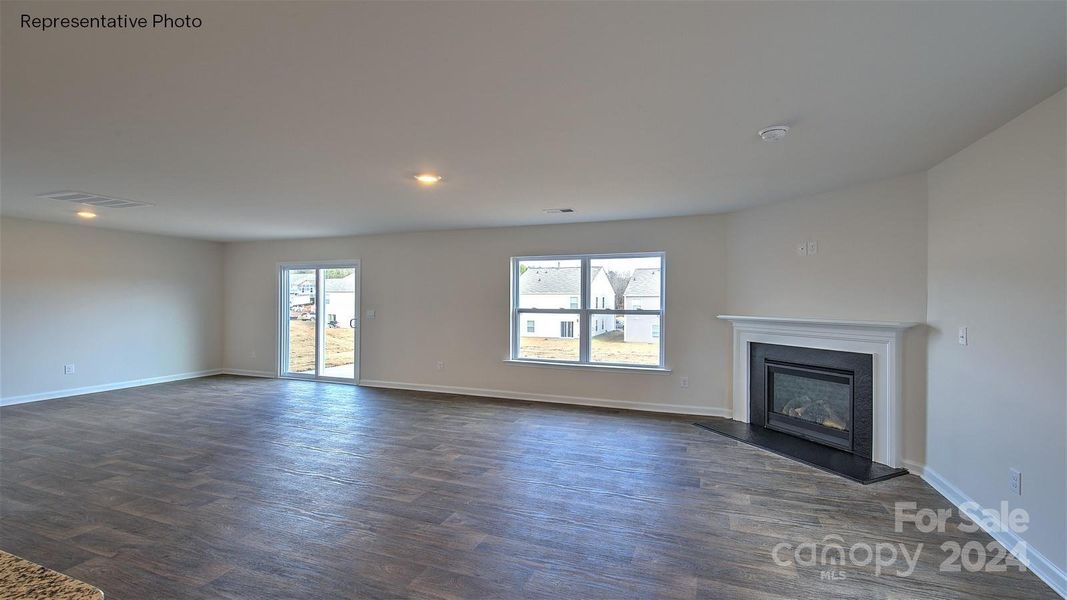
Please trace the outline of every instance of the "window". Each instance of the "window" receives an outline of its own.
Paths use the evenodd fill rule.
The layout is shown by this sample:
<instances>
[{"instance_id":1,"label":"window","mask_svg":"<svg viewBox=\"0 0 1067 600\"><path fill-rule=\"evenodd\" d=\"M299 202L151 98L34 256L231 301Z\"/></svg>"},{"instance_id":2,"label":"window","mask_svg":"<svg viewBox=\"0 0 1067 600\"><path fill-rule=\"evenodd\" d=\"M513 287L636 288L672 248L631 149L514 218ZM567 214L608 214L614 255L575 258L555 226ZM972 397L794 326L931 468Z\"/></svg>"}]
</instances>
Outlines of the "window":
<instances>
[{"instance_id":1,"label":"window","mask_svg":"<svg viewBox=\"0 0 1067 600\"><path fill-rule=\"evenodd\" d=\"M279 263L278 374L283 377L335 380L351 383L358 381L359 353L359 338L357 324L359 312L359 260L313 263Z\"/></svg>"},{"instance_id":2,"label":"window","mask_svg":"<svg viewBox=\"0 0 1067 600\"><path fill-rule=\"evenodd\" d=\"M518 257L512 259L512 325L511 360L620 367L663 368L665 364L662 325L664 314L664 253L642 253L636 254ZM557 329L558 324L559 337L552 337Z\"/></svg>"}]
</instances>

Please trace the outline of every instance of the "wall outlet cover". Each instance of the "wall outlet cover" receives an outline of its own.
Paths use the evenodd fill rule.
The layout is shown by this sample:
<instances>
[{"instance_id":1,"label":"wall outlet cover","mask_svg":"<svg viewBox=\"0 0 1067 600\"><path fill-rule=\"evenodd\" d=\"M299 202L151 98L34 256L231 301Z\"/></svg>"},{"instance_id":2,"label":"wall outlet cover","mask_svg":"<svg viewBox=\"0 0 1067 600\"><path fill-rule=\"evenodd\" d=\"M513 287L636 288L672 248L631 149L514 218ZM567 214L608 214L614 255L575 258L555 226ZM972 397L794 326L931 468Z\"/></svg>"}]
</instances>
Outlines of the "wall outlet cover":
<instances>
[{"instance_id":1,"label":"wall outlet cover","mask_svg":"<svg viewBox=\"0 0 1067 600\"><path fill-rule=\"evenodd\" d=\"M63 370L64 374L67 375L75 374L75 366L72 362L71 364L65 364Z\"/></svg>"}]
</instances>

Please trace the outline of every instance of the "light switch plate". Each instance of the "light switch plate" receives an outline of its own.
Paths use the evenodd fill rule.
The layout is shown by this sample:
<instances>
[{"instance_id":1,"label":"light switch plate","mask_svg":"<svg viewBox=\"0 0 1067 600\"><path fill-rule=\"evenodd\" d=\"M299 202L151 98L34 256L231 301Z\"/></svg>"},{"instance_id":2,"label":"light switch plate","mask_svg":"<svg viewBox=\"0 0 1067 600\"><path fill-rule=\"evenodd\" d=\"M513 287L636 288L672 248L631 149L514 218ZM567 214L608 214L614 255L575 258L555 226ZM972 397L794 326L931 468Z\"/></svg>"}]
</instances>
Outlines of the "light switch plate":
<instances>
[{"instance_id":1,"label":"light switch plate","mask_svg":"<svg viewBox=\"0 0 1067 600\"><path fill-rule=\"evenodd\" d=\"M801 242L796 246L796 251L799 256L807 256L808 252L808 246L807 242Z\"/></svg>"},{"instance_id":2,"label":"light switch plate","mask_svg":"<svg viewBox=\"0 0 1067 600\"><path fill-rule=\"evenodd\" d=\"M968 327L960 327L958 331L958 341L959 345L964 346L968 345Z\"/></svg>"},{"instance_id":3,"label":"light switch plate","mask_svg":"<svg viewBox=\"0 0 1067 600\"><path fill-rule=\"evenodd\" d=\"M817 241L808 241L807 244L807 253L809 256L816 255L818 250L818 246Z\"/></svg>"}]
</instances>

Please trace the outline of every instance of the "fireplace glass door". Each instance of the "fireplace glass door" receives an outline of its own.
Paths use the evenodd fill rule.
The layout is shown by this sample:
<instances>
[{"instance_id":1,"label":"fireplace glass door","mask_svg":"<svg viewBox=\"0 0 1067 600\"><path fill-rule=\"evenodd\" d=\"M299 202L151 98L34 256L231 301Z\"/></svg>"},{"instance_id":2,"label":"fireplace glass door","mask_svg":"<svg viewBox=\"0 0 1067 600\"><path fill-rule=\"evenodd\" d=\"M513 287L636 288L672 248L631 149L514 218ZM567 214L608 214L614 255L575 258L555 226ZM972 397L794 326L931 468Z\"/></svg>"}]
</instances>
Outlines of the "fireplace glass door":
<instances>
[{"instance_id":1,"label":"fireplace glass door","mask_svg":"<svg viewBox=\"0 0 1067 600\"><path fill-rule=\"evenodd\" d=\"M767 427L776 429L818 442L851 451L852 446L853 386L853 373L843 371L766 361L767 401Z\"/></svg>"}]
</instances>

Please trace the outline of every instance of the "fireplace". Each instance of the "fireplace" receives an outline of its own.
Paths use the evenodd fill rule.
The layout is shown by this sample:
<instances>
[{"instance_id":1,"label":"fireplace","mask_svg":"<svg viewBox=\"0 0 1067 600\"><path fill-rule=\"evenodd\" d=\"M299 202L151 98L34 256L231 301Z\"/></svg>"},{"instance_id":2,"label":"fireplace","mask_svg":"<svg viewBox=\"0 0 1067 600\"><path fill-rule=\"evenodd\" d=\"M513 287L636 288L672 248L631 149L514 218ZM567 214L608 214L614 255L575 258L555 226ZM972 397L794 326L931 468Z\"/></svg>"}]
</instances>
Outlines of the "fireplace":
<instances>
[{"instance_id":1,"label":"fireplace","mask_svg":"<svg viewBox=\"0 0 1067 600\"><path fill-rule=\"evenodd\" d=\"M766 361L766 427L850 451L852 447L851 432L853 388L854 375L850 372L770 361Z\"/></svg>"},{"instance_id":2,"label":"fireplace","mask_svg":"<svg viewBox=\"0 0 1067 600\"><path fill-rule=\"evenodd\" d=\"M853 321L765 316L719 315L733 324L733 401L729 417L711 418L695 423L699 427L866 485L908 473L901 467L900 442L902 340L905 330L917 324L908 322Z\"/></svg>"},{"instance_id":3,"label":"fireplace","mask_svg":"<svg viewBox=\"0 0 1067 600\"><path fill-rule=\"evenodd\" d=\"M750 346L751 359L750 376L750 411L751 423L867 458L871 458L873 421L872 356L866 354L752 342Z\"/></svg>"}]
</instances>

